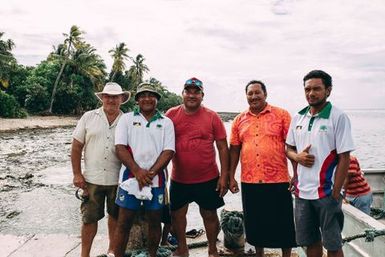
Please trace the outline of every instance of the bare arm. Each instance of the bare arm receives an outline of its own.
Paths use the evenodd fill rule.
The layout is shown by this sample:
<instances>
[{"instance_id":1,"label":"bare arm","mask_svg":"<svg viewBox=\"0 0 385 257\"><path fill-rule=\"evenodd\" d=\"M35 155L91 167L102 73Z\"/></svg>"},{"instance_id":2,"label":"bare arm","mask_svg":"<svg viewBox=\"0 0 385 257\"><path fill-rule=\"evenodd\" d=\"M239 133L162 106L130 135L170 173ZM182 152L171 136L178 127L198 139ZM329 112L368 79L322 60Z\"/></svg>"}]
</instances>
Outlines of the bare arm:
<instances>
[{"instance_id":1,"label":"bare arm","mask_svg":"<svg viewBox=\"0 0 385 257\"><path fill-rule=\"evenodd\" d=\"M150 175L153 177L168 165L174 154L174 151L170 150L165 150L161 152L161 153L154 164L150 169Z\"/></svg>"},{"instance_id":2,"label":"bare arm","mask_svg":"<svg viewBox=\"0 0 385 257\"><path fill-rule=\"evenodd\" d=\"M220 177L217 185L217 189L215 190L219 191L219 196L222 197L227 193L228 187L228 182L229 170L228 172L229 166L229 151L226 138L221 140L217 140L216 142L216 146L218 150L221 168Z\"/></svg>"},{"instance_id":3,"label":"bare arm","mask_svg":"<svg viewBox=\"0 0 385 257\"><path fill-rule=\"evenodd\" d=\"M334 199L338 200L340 195L341 189L345 181L348 174L348 172L350 161L350 152L346 152L344 153L338 154L338 161L335 173L335 177L333 187L332 195Z\"/></svg>"},{"instance_id":4,"label":"bare arm","mask_svg":"<svg viewBox=\"0 0 385 257\"><path fill-rule=\"evenodd\" d=\"M232 193L236 193L239 192L238 182L236 181L235 176L236 170L239 160L241 148L241 145L230 145L230 159L229 178L229 188Z\"/></svg>"},{"instance_id":5,"label":"bare arm","mask_svg":"<svg viewBox=\"0 0 385 257\"><path fill-rule=\"evenodd\" d=\"M86 189L86 182L81 170L81 162L82 152L84 145L84 144L79 141L75 139L74 138L72 142L71 153L71 161L73 176L73 182L74 186L81 188L84 190Z\"/></svg>"},{"instance_id":6,"label":"bare arm","mask_svg":"<svg viewBox=\"0 0 385 257\"><path fill-rule=\"evenodd\" d=\"M286 146L286 155L291 161L301 165L309 168L313 166L315 160L315 156L309 153L311 146L312 145L309 145L299 153L298 153L296 148L295 146L287 145Z\"/></svg>"},{"instance_id":7,"label":"bare arm","mask_svg":"<svg viewBox=\"0 0 385 257\"><path fill-rule=\"evenodd\" d=\"M297 162L293 160L294 156L297 152L296 147L286 144L286 155L290 161L292 165L293 171L293 177L290 179L289 186L288 190L292 192L295 190L294 185L295 181L299 178L296 177L297 172L296 174L298 164ZM288 156L290 155L291 157Z\"/></svg>"}]
</instances>

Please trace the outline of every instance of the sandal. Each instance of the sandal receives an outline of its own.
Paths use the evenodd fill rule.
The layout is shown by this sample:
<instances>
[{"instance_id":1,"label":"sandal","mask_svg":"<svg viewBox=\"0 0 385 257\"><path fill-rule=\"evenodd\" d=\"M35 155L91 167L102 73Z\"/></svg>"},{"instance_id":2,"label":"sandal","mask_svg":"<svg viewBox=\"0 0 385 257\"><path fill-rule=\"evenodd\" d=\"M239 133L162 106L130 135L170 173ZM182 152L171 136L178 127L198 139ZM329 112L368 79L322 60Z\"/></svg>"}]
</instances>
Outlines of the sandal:
<instances>
[{"instance_id":1,"label":"sandal","mask_svg":"<svg viewBox=\"0 0 385 257\"><path fill-rule=\"evenodd\" d=\"M186 232L186 237L189 238L193 238L193 239L198 237L204 233L206 232L202 229L196 230L197 229L193 229L191 230Z\"/></svg>"}]
</instances>

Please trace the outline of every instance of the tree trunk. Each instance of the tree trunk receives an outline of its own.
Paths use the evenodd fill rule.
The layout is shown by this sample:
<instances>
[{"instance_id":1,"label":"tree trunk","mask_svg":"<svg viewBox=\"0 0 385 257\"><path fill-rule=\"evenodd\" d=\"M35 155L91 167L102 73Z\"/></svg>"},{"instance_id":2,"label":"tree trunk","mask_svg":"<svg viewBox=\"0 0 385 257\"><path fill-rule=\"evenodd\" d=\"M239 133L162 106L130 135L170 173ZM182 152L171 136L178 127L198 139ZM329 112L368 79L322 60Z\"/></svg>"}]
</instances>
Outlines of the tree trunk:
<instances>
[{"instance_id":1,"label":"tree trunk","mask_svg":"<svg viewBox=\"0 0 385 257\"><path fill-rule=\"evenodd\" d=\"M66 60L65 59L62 65L58 75L55 81L52 92L51 97L50 106L48 110L49 113L52 113L52 109L57 88L58 84L60 80L60 78L64 70L66 64Z\"/></svg>"},{"instance_id":2,"label":"tree trunk","mask_svg":"<svg viewBox=\"0 0 385 257\"><path fill-rule=\"evenodd\" d=\"M114 82L114 78L115 78L117 72L115 71L114 71L111 77L111 82Z\"/></svg>"}]
</instances>

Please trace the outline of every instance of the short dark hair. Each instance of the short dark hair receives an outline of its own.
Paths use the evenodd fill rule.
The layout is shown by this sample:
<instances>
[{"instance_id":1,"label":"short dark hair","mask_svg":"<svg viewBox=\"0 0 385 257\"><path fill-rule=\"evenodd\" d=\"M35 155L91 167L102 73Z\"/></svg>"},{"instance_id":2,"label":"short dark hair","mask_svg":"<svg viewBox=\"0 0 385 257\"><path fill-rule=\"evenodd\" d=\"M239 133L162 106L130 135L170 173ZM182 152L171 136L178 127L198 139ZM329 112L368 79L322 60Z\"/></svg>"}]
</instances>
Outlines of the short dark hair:
<instances>
[{"instance_id":1,"label":"short dark hair","mask_svg":"<svg viewBox=\"0 0 385 257\"><path fill-rule=\"evenodd\" d=\"M263 92L264 92L265 96L267 93L266 87L265 85L262 81L256 80L250 80L252 81L248 82L245 88L245 90L246 94L249 86L249 85L256 84L260 84Z\"/></svg>"},{"instance_id":2,"label":"short dark hair","mask_svg":"<svg viewBox=\"0 0 385 257\"><path fill-rule=\"evenodd\" d=\"M307 73L303 79L303 83L305 86L305 82L310 79L316 78L321 79L326 88L332 87L332 77L327 73L321 70L313 70L308 73L308 75Z\"/></svg>"}]
</instances>

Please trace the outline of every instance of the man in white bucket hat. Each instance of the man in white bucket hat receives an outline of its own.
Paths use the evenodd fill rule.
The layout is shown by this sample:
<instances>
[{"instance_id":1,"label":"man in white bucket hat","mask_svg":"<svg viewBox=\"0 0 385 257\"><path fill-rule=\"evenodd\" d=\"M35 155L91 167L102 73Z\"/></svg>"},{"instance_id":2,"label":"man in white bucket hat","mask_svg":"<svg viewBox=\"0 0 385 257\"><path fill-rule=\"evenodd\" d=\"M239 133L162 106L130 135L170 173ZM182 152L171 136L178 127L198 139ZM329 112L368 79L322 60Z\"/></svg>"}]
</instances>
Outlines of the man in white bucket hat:
<instances>
[{"instance_id":1,"label":"man in white bucket hat","mask_svg":"<svg viewBox=\"0 0 385 257\"><path fill-rule=\"evenodd\" d=\"M81 240L82 245L81 250L81 257L89 257L93 240L97 232L98 221L104 217L105 213L105 205L107 205L108 221L108 230L110 241L108 252L112 252L111 239L116 226L118 213L118 207L115 202L118 181L121 164L115 153L115 129L122 112L119 107L130 99L130 92L123 91L119 84L112 82L108 82L102 92L94 93L102 103L102 107L86 112L79 121L73 133L73 137L71 153L71 157L73 176L73 184L77 187L83 189L83 194L81 208L82 217ZM81 166L81 159L84 148L84 165L82 170Z\"/></svg>"}]
</instances>

